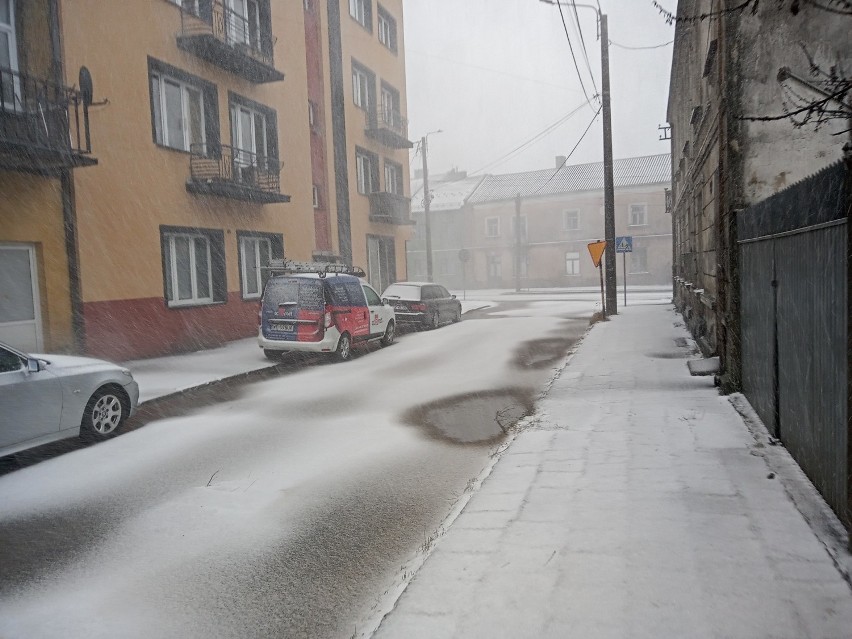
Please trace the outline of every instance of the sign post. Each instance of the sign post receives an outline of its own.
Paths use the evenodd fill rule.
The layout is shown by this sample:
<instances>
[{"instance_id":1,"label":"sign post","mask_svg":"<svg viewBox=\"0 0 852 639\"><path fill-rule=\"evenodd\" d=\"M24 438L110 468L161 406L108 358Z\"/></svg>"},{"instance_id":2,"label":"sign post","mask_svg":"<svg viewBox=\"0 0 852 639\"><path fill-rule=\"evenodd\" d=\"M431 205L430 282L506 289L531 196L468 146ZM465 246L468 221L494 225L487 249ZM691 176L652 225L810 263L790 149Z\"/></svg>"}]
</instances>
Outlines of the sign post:
<instances>
[{"instance_id":1,"label":"sign post","mask_svg":"<svg viewBox=\"0 0 852 639\"><path fill-rule=\"evenodd\" d=\"M602 303L602 315L604 319L606 316L606 303L604 289L603 271L601 259L606 249L607 243L606 241L598 241L587 244L587 246L592 260L595 267L599 268Z\"/></svg>"},{"instance_id":2,"label":"sign post","mask_svg":"<svg viewBox=\"0 0 852 639\"><path fill-rule=\"evenodd\" d=\"M466 300L466 264L470 259L470 251L465 248L459 249L458 258L461 262L462 268L463 298L463 300Z\"/></svg>"},{"instance_id":3,"label":"sign post","mask_svg":"<svg viewBox=\"0 0 852 639\"><path fill-rule=\"evenodd\" d=\"M616 253L621 253L623 256L623 267L624 289L624 305L627 306L627 281L626 258L626 254L632 252L632 243L633 239L632 236L618 236L616 239Z\"/></svg>"}]
</instances>

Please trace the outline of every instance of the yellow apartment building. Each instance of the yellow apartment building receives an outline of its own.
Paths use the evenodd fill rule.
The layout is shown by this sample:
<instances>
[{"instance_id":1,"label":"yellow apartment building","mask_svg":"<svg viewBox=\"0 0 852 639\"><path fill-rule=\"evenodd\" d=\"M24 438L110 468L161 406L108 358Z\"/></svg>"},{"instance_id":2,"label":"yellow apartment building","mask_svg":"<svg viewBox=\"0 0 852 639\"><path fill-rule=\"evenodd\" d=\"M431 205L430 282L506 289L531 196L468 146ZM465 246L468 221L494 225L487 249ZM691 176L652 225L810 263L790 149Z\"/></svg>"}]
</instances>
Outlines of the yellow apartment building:
<instances>
[{"instance_id":1,"label":"yellow apartment building","mask_svg":"<svg viewBox=\"0 0 852 639\"><path fill-rule=\"evenodd\" d=\"M341 260L364 266L378 288L404 274L404 246L409 216L404 68L401 1L345 0L282 2L267 0L138 0L130 3L87 0L0 0L0 191L0 339L31 350L75 350L115 359L130 359L204 347L253 334L266 261L274 257Z\"/></svg>"}]
</instances>

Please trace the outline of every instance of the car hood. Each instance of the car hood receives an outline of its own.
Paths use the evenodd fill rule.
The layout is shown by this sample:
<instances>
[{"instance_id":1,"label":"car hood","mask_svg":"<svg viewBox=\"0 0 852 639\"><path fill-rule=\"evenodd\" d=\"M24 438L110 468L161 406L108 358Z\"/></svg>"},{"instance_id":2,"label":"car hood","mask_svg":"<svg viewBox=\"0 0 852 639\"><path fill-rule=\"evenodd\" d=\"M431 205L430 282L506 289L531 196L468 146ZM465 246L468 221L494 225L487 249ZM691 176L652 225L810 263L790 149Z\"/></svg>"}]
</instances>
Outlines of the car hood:
<instances>
[{"instance_id":1,"label":"car hood","mask_svg":"<svg viewBox=\"0 0 852 639\"><path fill-rule=\"evenodd\" d=\"M94 371L99 370L117 372L123 368L107 361L93 358L67 355L45 354L30 354L30 357L36 358L48 362L47 369L57 374L61 374L67 372L80 372L84 370Z\"/></svg>"}]
</instances>

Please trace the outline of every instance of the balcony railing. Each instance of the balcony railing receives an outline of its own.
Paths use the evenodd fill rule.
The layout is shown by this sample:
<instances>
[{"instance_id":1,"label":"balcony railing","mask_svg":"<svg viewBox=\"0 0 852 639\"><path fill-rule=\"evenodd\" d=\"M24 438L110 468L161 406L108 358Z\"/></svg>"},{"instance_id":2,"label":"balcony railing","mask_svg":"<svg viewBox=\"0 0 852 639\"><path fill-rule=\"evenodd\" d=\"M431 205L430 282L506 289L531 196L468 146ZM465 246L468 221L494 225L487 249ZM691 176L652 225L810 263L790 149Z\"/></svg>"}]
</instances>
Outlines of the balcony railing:
<instances>
[{"instance_id":1,"label":"balcony railing","mask_svg":"<svg viewBox=\"0 0 852 639\"><path fill-rule=\"evenodd\" d=\"M274 67L273 49L276 40L261 25L259 18L254 22L234 11L220 0L201 0L198 13L181 9L181 31L176 40L179 47L226 70L246 78L254 83L264 83L283 80L285 75Z\"/></svg>"},{"instance_id":2,"label":"balcony railing","mask_svg":"<svg viewBox=\"0 0 852 639\"><path fill-rule=\"evenodd\" d=\"M367 127L365 132L368 136L391 148L399 149L406 148L412 148L413 144L407 139L408 131L408 122L398 111L387 109L381 109L376 112L366 112L366 119Z\"/></svg>"},{"instance_id":3,"label":"balcony railing","mask_svg":"<svg viewBox=\"0 0 852 639\"><path fill-rule=\"evenodd\" d=\"M190 179L186 185L187 191L197 194L217 196L263 204L289 202L291 196L280 193L280 165L279 160L225 145L192 144L191 148L190 163Z\"/></svg>"},{"instance_id":4,"label":"balcony railing","mask_svg":"<svg viewBox=\"0 0 852 639\"><path fill-rule=\"evenodd\" d=\"M97 164L97 160L91 157L88 109L79 91L39 78L7 68L0 68L0 168L41 173L50 173L62 168L70 168Z\"/></svg>"},{"instance_id":5,"label":"balcony railing","mask_svg":"<svg viewBox=\"0 0 852 639\"><path fill-rule=\"evenodd\" d=\"M410 216L410 198L400 195L388 192L374 192L369 195L370 203L370 220L374 222L379 222L403 225L411 224L413 223Z\"/></svg>"}]
</instances>

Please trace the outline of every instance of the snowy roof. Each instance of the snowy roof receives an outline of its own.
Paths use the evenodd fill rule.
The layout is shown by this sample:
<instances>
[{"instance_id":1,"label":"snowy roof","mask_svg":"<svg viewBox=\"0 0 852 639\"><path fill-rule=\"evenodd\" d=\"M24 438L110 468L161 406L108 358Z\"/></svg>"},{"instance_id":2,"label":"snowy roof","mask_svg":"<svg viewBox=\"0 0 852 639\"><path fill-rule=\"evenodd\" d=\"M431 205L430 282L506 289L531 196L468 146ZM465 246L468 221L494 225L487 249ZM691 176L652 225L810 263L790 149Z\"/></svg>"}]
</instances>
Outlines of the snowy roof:
<instances>
[{"instance_id":1,"label":"snowy roof","mask_svg":"<svg viewBox=\"0 0 852 639\"><path fill-rule=\"evenodd\" d=\"M585 164L567 165L558 170L550 169L500 175L487 175L470 198L472 204L512 199L519 194L523 197L556 195L562 193L603 190L603 162ZM662 154L614 160L613 168L615 188L671 182L671 154Z\"/></svg>"},{"instance_id":2,"label":"snowy roof","mask_svg":"<svg viewBox=\"0 0 852 639\"><path fill-rule=\"evenodd\" d=\"M460 209L467 199L485 177L481 176L467 177L456 180L434 180L430 179L430 190L433 196L430 206L430 211L443 211ZM420 212L424 211L423 202L422 180L412 180L412 193L411 208L412 212Z\"/></svg>"}]
</instances>

